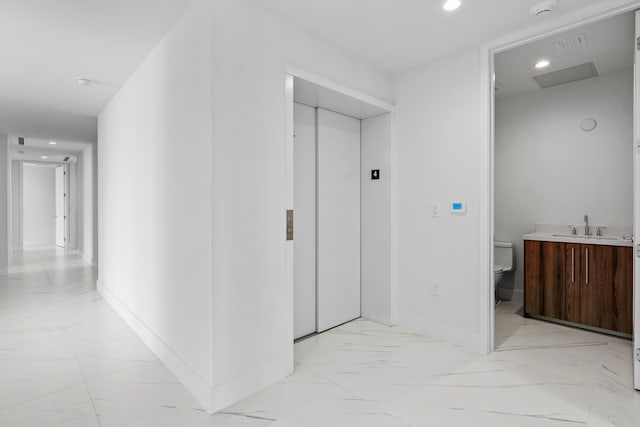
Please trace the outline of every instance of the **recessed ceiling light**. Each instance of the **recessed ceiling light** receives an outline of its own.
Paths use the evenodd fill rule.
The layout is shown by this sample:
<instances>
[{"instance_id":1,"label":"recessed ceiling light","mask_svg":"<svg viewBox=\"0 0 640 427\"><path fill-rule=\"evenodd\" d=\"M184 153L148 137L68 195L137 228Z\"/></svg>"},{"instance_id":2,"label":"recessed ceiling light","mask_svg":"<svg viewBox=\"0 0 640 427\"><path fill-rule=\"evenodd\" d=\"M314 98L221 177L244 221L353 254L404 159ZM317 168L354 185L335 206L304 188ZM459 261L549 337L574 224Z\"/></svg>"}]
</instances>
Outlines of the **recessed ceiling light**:
<instances>
[{"instance_id":1,"label":"recessed ceiling light","mask_svg":"<svg viewBox=\"0 0 640 427\"><path fill-rule=\"evenodd\" d=\"M48 159L48 156L41 156L41 159Z\"/></svg>"},{"instance_id":2,"label":"recessed ceiling light","mask_svg":"<svg viewBox=\"0 0 640 427\"><path fill-rule=\"evenodd\" d=\"M49 144L51 145L55 145L58 144L54 141L49 141Z\"/></svg>"},{"instance_id":3,"label":"recessed ceiling light","mask_svg":"<svg viewBox=\"0 0 640 427\"><path fill-rule=\"evenodd\" d=\"M81 77L76 77L76 81L79 85L84 86L90 86L94 84L95 82L92 80L87 78Z\"/></svg>"},{"instance_id":4,"label":"recessed ceiling light","mask_svg":"<svg viewBox=\"0 0 640 427\"><path fill-rule=\"evenodd\" d=\"M443 4L442 8L446 11L452 11L458 9L461 5L461 0L446 0Z\"/></svg>"},{"instance_id":5,"label":"recessed ceiling light","mask_svg":"<svg viewBox=\"0 0 640 427\"><path fill-rule=\"evenodd\" d=\"M538 69L542 69L547 67L550 65L550 61L549 61L545 59L540 59L542 60L538 60L534 65L535 68Z\"/></svg>"}]
</instances>

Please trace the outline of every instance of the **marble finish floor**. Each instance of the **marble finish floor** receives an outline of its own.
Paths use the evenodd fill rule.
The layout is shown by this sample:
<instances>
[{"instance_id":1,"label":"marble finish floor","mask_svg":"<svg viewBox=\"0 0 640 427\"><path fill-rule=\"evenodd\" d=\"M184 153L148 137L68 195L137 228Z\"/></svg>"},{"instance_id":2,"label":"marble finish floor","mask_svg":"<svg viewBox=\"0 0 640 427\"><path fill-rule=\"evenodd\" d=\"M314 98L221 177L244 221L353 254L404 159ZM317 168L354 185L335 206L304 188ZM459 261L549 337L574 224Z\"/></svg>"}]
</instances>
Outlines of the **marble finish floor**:
<instances>
[{"instance_id":1,"label":"marble finish floor","mask_svg":"<svg viewBox=\"0 0 640 427\"><path fill-rule=\"evenodd\" d=\"M16 257L7 275L0 277L0 426L7 426L137 426L214 426L329 427L524 426L640 426L640 393L632 391L632 353L630 341L519 317L517 304L503 303L496 313L497 352L487 356L394 327L390 328L360 319L295 345L296 372L291 376L212 416L205 413L177 380L147 348L95 291L95 271L75 254L57 248L25 252Z\"/></svg>"}]
</instances>

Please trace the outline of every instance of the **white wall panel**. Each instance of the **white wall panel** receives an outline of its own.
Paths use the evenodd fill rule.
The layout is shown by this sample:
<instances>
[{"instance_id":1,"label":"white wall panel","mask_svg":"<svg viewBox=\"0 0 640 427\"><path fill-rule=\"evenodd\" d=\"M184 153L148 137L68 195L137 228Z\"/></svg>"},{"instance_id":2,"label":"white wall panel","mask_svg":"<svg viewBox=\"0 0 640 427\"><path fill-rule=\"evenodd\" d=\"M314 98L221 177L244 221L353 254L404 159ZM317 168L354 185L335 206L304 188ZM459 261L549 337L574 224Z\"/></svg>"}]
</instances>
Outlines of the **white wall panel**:
<instances>
[{"instance_id":1,"label":"white wall panel","mask_svg":"<svg viewBox=\"0 0 640 427\"><path fill-rule=\"evenodd\" d=\"M387 325L392 324L391 255L391 126L392 115L389 113L362 120L361 150L362 168L361 177L362 199L362 316ZM371 180L371 170L380 170L379 180Z\"/></svg>"}]
</instances>

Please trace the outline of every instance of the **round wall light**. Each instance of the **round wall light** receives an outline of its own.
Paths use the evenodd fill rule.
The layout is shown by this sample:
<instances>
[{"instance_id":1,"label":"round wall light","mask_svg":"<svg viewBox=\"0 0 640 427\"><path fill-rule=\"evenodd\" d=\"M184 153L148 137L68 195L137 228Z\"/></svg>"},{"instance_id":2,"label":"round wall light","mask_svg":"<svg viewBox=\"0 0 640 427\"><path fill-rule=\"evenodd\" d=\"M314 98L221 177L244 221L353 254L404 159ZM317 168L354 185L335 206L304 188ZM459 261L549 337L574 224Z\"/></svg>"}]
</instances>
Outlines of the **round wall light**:
<instances>
[{"instance_id":1,"label":"round wall light","mask_svg":"<svg viewBox=\"0 0 640 427\"><path fill-rule=\"evenodd\" d=\"M591 118L587 118L587 119L582 120L580 124L580 129L585 132L590 132L594 130L597 126L597 122L595 119Z\"/></svg>"}]
</instances>

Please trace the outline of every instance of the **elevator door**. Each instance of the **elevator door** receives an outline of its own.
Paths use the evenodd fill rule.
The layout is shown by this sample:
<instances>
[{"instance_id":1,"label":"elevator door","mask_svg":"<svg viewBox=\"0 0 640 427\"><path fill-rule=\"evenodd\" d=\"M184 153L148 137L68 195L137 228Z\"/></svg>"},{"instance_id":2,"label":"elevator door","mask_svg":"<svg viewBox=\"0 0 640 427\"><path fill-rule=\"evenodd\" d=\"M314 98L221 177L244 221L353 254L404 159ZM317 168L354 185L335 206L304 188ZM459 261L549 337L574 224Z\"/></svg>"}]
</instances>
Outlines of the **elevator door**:
<instances>
[{"instance_id":1,"label":"elevator door","mask_svg":"<svg viewBox=\"0 0 640 427\"><path fill-rule=\"evenodd\" d=\"M360 167L360 120L330 111L317 108L317 283L317 331L320 332L359 317L361 301L360 292L360 214L361 210Z\"/></svg>"},{"instance_id":2,"label":"elevator door","mask_svg":"<svg viewBox=\"0 0 640 427\"><path fill-rule=\"evenodd\" d=\"M294 107L294 278L294 339L316 332L316 183L316 109L295 102Z\"/></svg>"}]
</instances>

